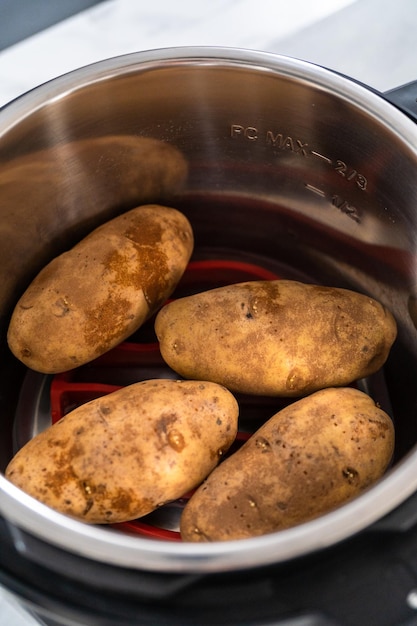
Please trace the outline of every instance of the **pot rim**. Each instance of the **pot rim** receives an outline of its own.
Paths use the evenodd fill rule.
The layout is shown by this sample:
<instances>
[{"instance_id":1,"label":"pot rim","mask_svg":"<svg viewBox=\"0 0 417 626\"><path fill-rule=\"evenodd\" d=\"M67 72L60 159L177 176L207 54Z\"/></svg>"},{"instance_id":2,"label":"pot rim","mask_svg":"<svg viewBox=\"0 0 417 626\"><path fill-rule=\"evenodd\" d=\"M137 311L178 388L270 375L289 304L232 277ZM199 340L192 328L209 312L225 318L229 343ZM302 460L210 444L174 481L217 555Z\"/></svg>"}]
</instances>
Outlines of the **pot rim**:
<instances>
[{"instance_id":1,"label":"pot rim","mask_svg":"<svg viewBox=\"0 0 417 626\"><path fill-rule=\"evenodd\" d=\"M400 505L417 490L417 450L413 450L392 469L374 486L350 502L331 512L311 521L292 528L255 538L206 544L176 543L129 536L107 528L90 526L54 511L26 494L0 475L0 512L10 523L40 539L72 553L111 565L143 570L178 573L230 571L281 562L328 547L361 531ZM417 129L415 123L378 93L349 78L308 62L276 54L237 48L215 47L180 47L144 51L107 59L75 70L38 87L12 101L0 110L0 140L3 133L35 110L56 99L61 98L94 82L106 80L118 75L181 64L244 67L308 82L349 102L382 124L417 156Z\"/></svg>"},{"instance_id":2,"label":"pot rim","mask_svg":"<svg viewBox=\"0 0 417 626\"><path fill-rule=\"evenodd\" d=\"M57 512L28 495L0 475L1 512L8 521L20 529L44 541L73 554L118 567L168 573L211 573L244 569L285 562L327 548L360 532L400 505L417 490L417 451L410 454L373 487L348 503L313 520L288 529L262 536L240 540L205 543L180 543L142 538L87 524Z\"/></svg>"}]
</instances>

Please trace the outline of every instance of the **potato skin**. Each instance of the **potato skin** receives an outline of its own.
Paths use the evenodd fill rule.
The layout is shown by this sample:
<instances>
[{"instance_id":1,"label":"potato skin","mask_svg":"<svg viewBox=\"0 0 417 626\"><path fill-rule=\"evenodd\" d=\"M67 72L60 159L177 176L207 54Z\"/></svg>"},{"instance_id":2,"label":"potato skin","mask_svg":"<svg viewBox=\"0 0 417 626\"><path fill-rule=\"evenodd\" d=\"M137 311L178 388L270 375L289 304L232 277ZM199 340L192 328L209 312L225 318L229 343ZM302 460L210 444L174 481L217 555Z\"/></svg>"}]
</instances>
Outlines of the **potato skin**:
<instances>
[{"instance_id":1,"label":"potato skin","mask_svg":"<svg viewBox=\"0 0 417 626\"><path fill-rule=\"evenodd\" d=\"M55 424L39 434L18 451L6 469L6 477L23 490L54 509L89 523L112 523L130 520L146 514L168 501L176 499L200 483L217 464L221 456L233 442L237 433L238 405L232 394L217 384L197 381L180 381L156 379L134 384L78 407Z\"/></svg>"},{"instance_id":2,"label":"potato skin","mask_svg":"<svg viewBox=\"0 0 417 626\"><path fill-rule=\"evenodd\" d=\"M241 539L278 531L312 519L333 509L352 499L380 478L390 463L394 446L394 429L390 417L375 405L372 399L364 393L352 388L329 388L297 401L276 414L254 433L242 447L215 469L189 500L183 512L181 522L181 534L184 541L201 542Z\"/></svg>"},{"instance_id":3,"label":"potato skin","mask_svg":"<svg viewBox=\"0 0 417 626\"><path fill-rule=\"evenodd\" d=\"M0 223L0 250L1 282L0 303L3 310L11 310L27 284L28 278L63 251L63 240L68 248L99 225L125 211L146 203L172 204L176 195L184 189L188 174L188 163L184 155L172 144L152 138L126 134L104 136L57 143L45 149L27 153L27 142L19 142L24 154L2 163L0 170L0 213L9 216Z\"/></svg>"},{"instance_id":4,"label":"potato skin","mask_svg":"<svg viewBox=\"0 0 417 626\"><path fill-rule=\"evenodd\" d=\"M51 261L36 277L19 300L12 315L8 332L9 346L14 355L30 368L45 373L57 373L79 366L103 354L135 332L172 292L184 271L193 250L193 235L190 223L183 214L172 208L155 205L143 205L119 216L99 227L70 250Z\"/></svg>"},{"instance_id":5,"label":"potato skin","mask_svg":"<svg viewBox=\"0 0 417 626\"><path fill-rule=\"evenodd\" d=\"M306 284L295 281L275 280L240 283L189 296L170 303L157 314L155 328L164 360L182 377L209 380L222 384L234 392L291 397L299 397L326 387L347 385L356 379L368 376L378 370L385 361L396 335L396 323L390 312L370 297L345 289Z\"/></svg>"}]
</instances>

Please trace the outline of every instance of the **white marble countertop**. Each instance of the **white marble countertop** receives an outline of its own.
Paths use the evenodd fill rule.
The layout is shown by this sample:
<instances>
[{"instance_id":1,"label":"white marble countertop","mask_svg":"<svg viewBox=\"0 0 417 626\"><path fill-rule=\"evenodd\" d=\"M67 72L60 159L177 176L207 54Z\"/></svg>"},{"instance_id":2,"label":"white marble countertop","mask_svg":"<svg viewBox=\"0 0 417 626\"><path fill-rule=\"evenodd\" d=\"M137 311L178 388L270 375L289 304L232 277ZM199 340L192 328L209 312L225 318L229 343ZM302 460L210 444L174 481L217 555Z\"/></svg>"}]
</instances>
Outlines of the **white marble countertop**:
<instances>
[{"instance_id":1,"label":"white marble countertop","mask_svg":"<svg viewBox=\"0 0 417 626\"><path fill-rule=\"evenodd\" d=\"M228 46L248 48L293 56L324 65L359 80L382 92L417 79L417 2L412 0L295 0L213 0L206 2L195 0L152 0L151 4L138 0L107 0L100 4L0 52L0 107L26 91L57 76L87 64L118 55L146 49L176 46ZM37 622L20 610L0 587L0 623L10 626L34 626Z\"/></svg>"}]
</instances>

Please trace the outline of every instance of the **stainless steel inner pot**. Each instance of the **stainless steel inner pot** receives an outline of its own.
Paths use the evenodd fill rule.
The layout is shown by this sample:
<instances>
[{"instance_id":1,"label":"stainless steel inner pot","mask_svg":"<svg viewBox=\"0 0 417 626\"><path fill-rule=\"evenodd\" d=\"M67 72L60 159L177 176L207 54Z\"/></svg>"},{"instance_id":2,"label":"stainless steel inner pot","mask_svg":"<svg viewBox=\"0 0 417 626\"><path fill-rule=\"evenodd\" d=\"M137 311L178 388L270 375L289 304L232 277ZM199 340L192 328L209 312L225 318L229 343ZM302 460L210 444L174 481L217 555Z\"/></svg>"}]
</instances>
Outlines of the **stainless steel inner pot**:
<instances>
[{"instance_id":1,"label":"stainless steel inner pot","mask_svg":"<svg viewBox=\"0 0 417 626\"><path fill-rule=\"evenodd\" d=\"M417 490L417 393L416 376L417 340L416 241L417 223L417 128L415 123L380 94L326 69L293 59L249 51L195 48L144 52L101 62L57 79L12 102L0 112L0 218L1 408L0 461L2 471L13 453L13 426L24 370L9 353L4 339L11 309L22 290L45 263L103 221L143 201L163 201L183 210L192 222L196 238L195 259L220 257L254 263L282 275L351 288L372 295L391 309L398 322L399 336L383 374L396 426L397 447L393 466L378 484L353 501L324 516L294 528L250 540L196 545L149 540L101 527L88 526L61 515L30 498L0 476L0 509L18 546L20 533L77 555L116 566L164 572L209 572L246 568L284 561L330 546L362 530L401 506ZM149 137L177 147L188 163L188 179L179 189L160 184L147 189L146 168L129 161L129 150L105 151L99 137ZM127 186L125 170L134 171L135 185Z\"/></svg>"}]
</instances>

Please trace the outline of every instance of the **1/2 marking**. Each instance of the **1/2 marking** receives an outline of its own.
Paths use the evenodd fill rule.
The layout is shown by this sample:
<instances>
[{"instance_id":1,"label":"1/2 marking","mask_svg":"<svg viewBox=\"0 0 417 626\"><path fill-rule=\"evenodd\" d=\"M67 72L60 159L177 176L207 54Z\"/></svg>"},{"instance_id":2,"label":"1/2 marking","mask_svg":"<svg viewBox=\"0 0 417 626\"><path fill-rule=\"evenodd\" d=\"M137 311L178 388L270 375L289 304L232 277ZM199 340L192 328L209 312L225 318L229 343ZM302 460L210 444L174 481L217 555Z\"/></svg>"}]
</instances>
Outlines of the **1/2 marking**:
<instances>
[{"instance_id":1,"label":"1/2 marking","mask_svg":"<svg viewBox=\"0 0 417 626\"><path fill-rule=\"evenodd\" d=\"M358 224L361 222L361 219L359 211L357 208L348 202L342 197L336 194L332 194L328 196L324 190L308 183L305 183L305 187L314 194L326 199L330 201L333 206L337 208L340 212L344 214Z\"/></svg>"},{"instance_id":2,"label":"1/2 marking","mask_svg":"<svg viewBox=\"0 0 417 626\"><path fill-rule=\"evenodd\" d=\"M358 209L354 206L349 203L344 199L337 194L333 194L331 201L333 206L337 208L343 213L358 224L361 222L361 218Z\"/></svg>"}]
</instances>

